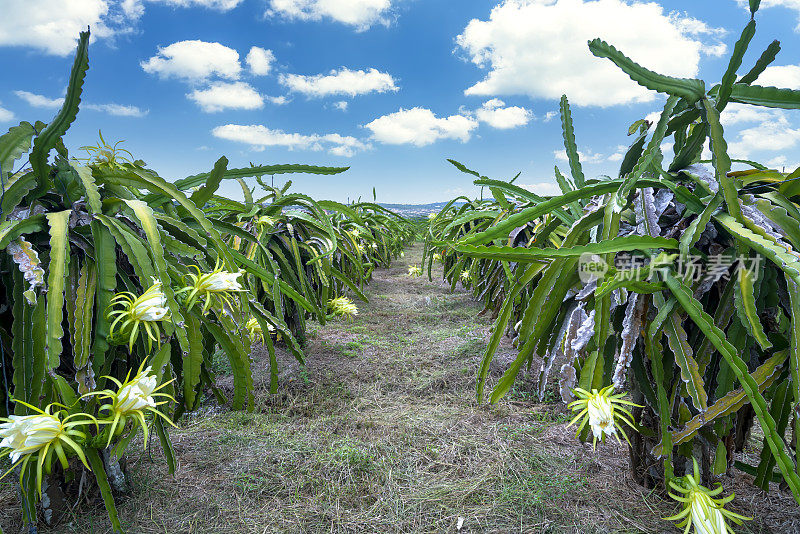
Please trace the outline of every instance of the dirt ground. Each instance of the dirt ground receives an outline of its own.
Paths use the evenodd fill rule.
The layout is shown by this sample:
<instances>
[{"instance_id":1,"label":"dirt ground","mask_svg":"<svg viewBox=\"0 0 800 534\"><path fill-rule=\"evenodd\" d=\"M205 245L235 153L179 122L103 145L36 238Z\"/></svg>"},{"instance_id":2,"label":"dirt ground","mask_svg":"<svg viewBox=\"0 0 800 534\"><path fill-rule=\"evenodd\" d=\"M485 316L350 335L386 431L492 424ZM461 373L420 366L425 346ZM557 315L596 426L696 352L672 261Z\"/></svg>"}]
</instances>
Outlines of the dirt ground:
<instances>
[{"instance_id":1,"label":"dirt ground","mask_svg":"<svg viewBox=\"0 0 800 534\"><path fill-rule=\"evenodd\" d=\"M171 433L179 465L174 477L168 474L156 439L148 452L133 444L128 465L133 492L117 504L127 533L432 533L436 532L489 533L664 533L680 531L661 518L677 512L674 502L635 484L628 474L627 450L610 443L593 450L575 439L562 403L538 403L524 380L498 406L478 406L474 400L475 374L491 323L465 290L452 292L440 282L441 272L434 272L434 281L406 276L407 266L420 260L421 246L416 245L390 269L377 270L367 292L370 303L358 303L360 312L353 322L339 321L312 330L304 369L282 351L279 394L268 394L268 358L264 350L253 353L257 404L254 413L232 412L209 399L204 408L185 417ZM748 476L740 473L723 480L726 490L738 494L729 508L755 518L736 532L771 533L800 533L800 510L790 496L776 490L767 495L747 485ZM58 528L39 532L110 533L102 503L83 503ZM19 517L12 484L0 489L0 523L7 533L18 533ZM515 349L503 346L490 373L495 381Z\"/></svg>"}]
</instances>

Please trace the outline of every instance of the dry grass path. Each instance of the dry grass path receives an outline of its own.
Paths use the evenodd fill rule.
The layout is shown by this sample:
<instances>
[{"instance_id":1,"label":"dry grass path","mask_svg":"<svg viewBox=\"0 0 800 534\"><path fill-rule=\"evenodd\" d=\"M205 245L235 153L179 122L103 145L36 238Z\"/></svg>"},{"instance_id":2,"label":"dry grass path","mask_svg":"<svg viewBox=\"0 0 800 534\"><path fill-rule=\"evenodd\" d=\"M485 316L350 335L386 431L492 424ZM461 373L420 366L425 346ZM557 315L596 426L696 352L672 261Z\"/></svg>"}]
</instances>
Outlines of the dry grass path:
<instances>
[{"instance_id":1,"label":"dry grass path","mask_svg":"<svg viewBox=\"0 0 800 534\"><path fill-rule=\"evenodd\" d=\"M565 427L566 416L563 405L535 403L524 381L496 408L475 406L474 377L490 322L464 291L451 292L434 276L434 281L406 276L407 265L420 261L421 248L418 244L390 269L378 270L367 292L371 302L359 304L360 314L353 322L338 321L311 331L305 370L283 353L279 394L269 396L266 353L254 352L257 406L254 413L231 412L212 403L181 421L181 429L172 432L179 465L174 479L166 473L156 441L149 454L133 453L128 468L135 491L119 507L129 534L170 533L453 533L463 517L462 532L596 533L678 532L659 519L673 511L672 504L636 486L626 474L625 452L612 444L592 453L591 447L579 444ZM761 500L736 499L737 509L779 525L788 525L784 498L776 496L774 506ZM68 521L52 532L79 533L109 532L101 503L90 514ZM0 520L7 532L12 532L14 496L6 490L0 494ZM784 532L755 521L749 526L751 532ZM504 346L498 358L510 358L514 349ZM491 371L496 380L500 367Z\"/></svg>"}]
</instances>

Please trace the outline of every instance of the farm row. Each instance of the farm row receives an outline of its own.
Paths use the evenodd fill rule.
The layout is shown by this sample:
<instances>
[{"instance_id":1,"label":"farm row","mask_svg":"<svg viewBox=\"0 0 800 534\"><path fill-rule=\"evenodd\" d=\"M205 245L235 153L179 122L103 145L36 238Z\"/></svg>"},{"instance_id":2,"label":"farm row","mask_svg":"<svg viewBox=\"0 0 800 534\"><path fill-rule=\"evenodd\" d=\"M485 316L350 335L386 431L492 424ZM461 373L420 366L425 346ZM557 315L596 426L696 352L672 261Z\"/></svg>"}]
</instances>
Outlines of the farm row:
<instances>
[{"instance_id":1,"label":"farm row","mask_svg":"<svg viewBox=\"0 0 800 534\"><path fill-rule=\"evenodd\" d=\"M477 401L486 397L487 376L502 336L510 335L519 353L487 395L492 404L503 399L524 369L535 373L539 398L560 397L573 411L578 438L600 447L608 438L628 443L631 477L644 487L667 489L685 508L673 518L688 531L722 533L745 518L724 507L732 499L708 488L736 469L752 476L755 485L765 490L787 488L800 504L800 231L800 170L787 173L729 156L720 117L728 105L800 109L800 91L756 85L759 76L775 58L781 45L775 40L744 75L737 74L757 25L753 16L741 33L721 82L708 86L700 79L676 79L650 71L599 38L588 43L592 54L613 62L634 81L664 95L666 103L657 121L639 120L627 132L633 139L615 178L585 179L579 157L569 104L565 95L560 107L564 144L569 163L568 176L554 170L562 195L545 198L507 181L490 179L456 161L451 161L459 170L476 177L475 184L492 195L485 199L456 198L429 223L425 268L441 258L447 283L464 284L497 319L477 373ZM741 456L754 424L763 436L755 460ZM669 162L662 152L670 136L675 157ZM705 147L710 148L710 160L701 159ZM750 2L754 16L759 2Z\"/></svg>"},{"instance_id":2,"label":"farm row","mask_svg":"<svg viewBox=\"0 0 800 534\"><path fill-rule=\"evenodd\" d=\"M50 124L22 122L0 138L3 191L0 219L0 267L3 290L0 294L0 361L3 370L1 444L22 490L25 523L35 525L40 500L46 518L52 520L50 507L91 470L115 529L121 530L114 503L114 490L125 485L119 462L137 431L157 433L171 471L176 467L167 428L185 412L195 409L207 391L234 409L251 409L254 403L250 345L263 342L271 354L271 392L278 389L274 343L283 343L301 364L308 320L324 323L334 317L358 314L357 307L345 293L364 300L362 291L377 266L387 266L415 236L412 224L374 203L321 201L290 191L291 181L279 188L266 184L264 176L292 173L336 175L348 169L283 164L230 170L223 156L211 171L170 183L125 150L100 138L99 145L85 148L89 158L71 157L61 139L78 114L83 81L88 65L88 32L81 35L64 105ZM211 362L220 353L233 369L233 395L229 400L217 386ZM216 194L224 179L241 183L243 202ZM244 182L254 176L260 194Z\"/></svg>"}]
</instances>

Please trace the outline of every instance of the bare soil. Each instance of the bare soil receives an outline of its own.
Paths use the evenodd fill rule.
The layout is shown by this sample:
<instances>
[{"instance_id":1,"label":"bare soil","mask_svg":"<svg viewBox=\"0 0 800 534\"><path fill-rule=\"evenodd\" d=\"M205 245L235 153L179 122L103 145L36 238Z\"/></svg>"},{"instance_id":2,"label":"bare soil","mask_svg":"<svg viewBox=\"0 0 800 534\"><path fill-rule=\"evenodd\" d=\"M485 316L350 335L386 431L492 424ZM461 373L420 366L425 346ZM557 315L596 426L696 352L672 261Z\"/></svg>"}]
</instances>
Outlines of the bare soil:
<instances>
[{"instance_id":1,"label":"bare soil","mask_svg":"<svg viewBox=\"0 0 800 534\"><path fill-rule=\"evenodd\" d=\"M233 412L209 399L204 408L185 417L171 434L179 463L175 476L169 476L156 439L144 453L140 444L131 444L127 467L133 492L119 499L118 508L127 533L429 533L440 532L485 533L664 533L680 531L661 519L678 511L673 500L637 485L628 474L627 449L609 442L594 450L575 439L564 404L537 402L524 378L498 406L479 406L475 401L475 375L491 322L462 288L452 292L440 282L442 272L434 270L433 280L406 276L408 265L420 262L421 248L418 244L391 268L376 271L357 319L318 326L310 333L306 367L301 368L288 353L279 350L281 369L279 393L270 396L267 351L257 349L253 355L257 404L254 413ZM800 508L777 488L768 495L748 485L749 476L738 472L722 480L726 490L738 495L729 507L754 518L737 532L776 533L800 532ZM77 503L72 515L56 528L39 532L86 533L111 532L101 501ZM6 532L17 532L20 520L12 483L0 488L0 523ZM514 353L513 346L503 345L491 369L491 380L497 380Z\"/></svg>"}]
</instances>

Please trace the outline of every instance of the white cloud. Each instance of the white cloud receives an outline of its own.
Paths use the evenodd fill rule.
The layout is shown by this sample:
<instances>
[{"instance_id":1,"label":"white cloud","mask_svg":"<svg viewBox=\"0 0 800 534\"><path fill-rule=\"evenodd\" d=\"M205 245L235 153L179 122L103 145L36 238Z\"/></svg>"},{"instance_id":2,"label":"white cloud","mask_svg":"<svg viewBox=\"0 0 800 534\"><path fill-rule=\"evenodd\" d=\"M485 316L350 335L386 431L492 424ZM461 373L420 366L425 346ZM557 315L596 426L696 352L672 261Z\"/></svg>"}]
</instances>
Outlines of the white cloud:
<instances>
[{"instance_id":1,"label":"white cloud","mask_svg":"<svg viewBox=\"0 0 800 534\"><path fill-rule=\"evenodd\" d=\"M760 9L772 8L773 7L783 7L795 11L800 18L800 0L762 0L760 4ZM736 0L745 9L749 9L749 0ZM795 29L796 32L800 32L800 20Z\"/></svg>"},{"instance_id":2,"label":"white cloud","mask_svg":"<svg viewBox=\"0 0 800 534\"><path fill-rule=\"evenodd\" d=\"M1 106L0 107L0 122L9 122L15 119L15 114L11 111L6 109Z\"/></svg>"},{"instance_id":3,"label":"white cloud","mask_svg":"<svg viewBox=\"0 0 800 534\"><path fill-rule=\"evenodd\" d=\"M0 27L0 46L18 46L31 47L52 55L67 56L75 51L79 32L91 27L91 42L101 39L108 39L121 34L129 34L136 31L135 25L145 12L145 3L160 4L173 7L203 7L218 11L227 11L241 4L244 0L1 0L0 5L2 20Z\"/></svg>"},{"instance_id":4,"label":"white cloud","mask_svg":"<svg viewBox=\"0 0 800 534\"><path fill-rule=\"evenodd\" d=\"M238 51L216 42L208 42L197 40L187 40L173 43L165 47L159 47L158 54L139 64L148 73L157 75L162 78L168 78L172 77L196 82L204 80L215 75L229 79L237 79L241 71Z\"/></svg>"},{"instance_id":5,"label":"white cloud","mask_svg":"<svg viewBox=\"0 0 800 534\"><path fill-rule=\"evenodd\" d=\"M734 103L729 103L721 115L720 120L725 130L735 125L756 122L767 122L773 120L777 120L784 115L782 111L749 105Z\"/></svg>"},{"instance_id":6,"label":"white cloud","mask_svg":"<svg viewBox=\"0 0 800 534\"><path fill-rule=\"evenodd\" d=\"M610 155L607 159L612 162L621 161L624 159L624 156L628 149L628 146L624 145L618 145L614 153ZM564 156L566 155L564 152Z\"/></svg>"},{"instance_id":7,"label":"white cloud","mask_svg":"<svg viewBox=\"0 0 800 534\"><path fill-rule=\"evenodd\" d=\"M526 125L533 117L533 113L529 110L523 107L513 106L505 107L505 103L501 100L495 98L484 103L482 107L475 112L477 119L497 129L511 129Z\"/></svg>"},{"instance_id":8,"label":"white cloud","mask_svg":"<svg viewBox=\"0 0 800 534\"><path fill-rule=\"evenodd\" d=\"M111 6L109 0L2 0L2 24L0 24L0 46L23 46L36 48L48 54L64 56L74 53L79 32L86 30L87 26L91 26L93 39L107 37L113 34L113 30L108 26L107 20Z\"/></svg>"},{"instance_id":9,"label":"white cloud","mask_svg":"<svg viewBox=\"0 0 800 534\"><path fill-rule=\"evenodd\" d=\"M618 145L613 153L607 157L607 161L618 162L623 160L630 147L626 145ZM670 141L661 142L660 148L662 153L667 160L672 156L674 143ZM602 155L596 154L593 156L601 158L597 161L589 161L590 163L597 162L602 160ZM581 161L584 162L583 157L581 157ZM565 153L561 154L565 157Z\"/></svg>"},{"instance_id":10,"label":"white cloud","mask_svg":"<svg viewBox=\"0 0 800 534\"><path fill-rule=\"evenodd\" d=\"M334 108L339 110L342 111L346 111L348 108L348 102L346 101L338 101L333 104Z\"/></svg>"},{"instance_id":11,"label":"white cloud","mask_svg":"<svg viewBox=\"0 0 800 534\"><path fill-rule=\"evenodd\" d=\"M85 109L103 112L113 116L142 117L148 114L148 110L144 110L132 105L125 105L113 103L104 104L82 103L80 108ZM19 90L13 92L32 107L54 109L60 108L64 102L64 98L58 98L52 99L45 96L25 91Z\"/></svg>"},{"instance_id":12,"label":"white cloud","mask_svg":"<svg viewBox=\"0 0 800 534\"><path fill-rule=\"evenodd\" d=\"M140 18L145 12L144 3L161 4L175 8L202 7L218 11L225 12L237 7L243 0L123 0L121 7L126 16L134 20Z\"/></svg>"},{"instance_id":13,"label":"white cloud","mask_svg":"<svg viewBox=\"0 0 800 534\"><path fill-rule=\"evenodd\" d=\"M225 109L243 109L250 110L263 108L264 103L263 98L252 86L243 82L212 82L209 87L202 89L197 89L187 95L188 98L198 104L204 112L212 113L221 111Z\"/></svg>"},{"instance_id":14,"label":"white cloud","mask_svg":"<svg viewBox=\"0 0 800 534\"><path fill-rule=\"evenodd\" d=\"M113 116L132 117L137 117L137 118L146 116L149 112L149 110L142 110L142 109L132 105L125 105L113 103L101 104L93 104L89 103L82 106L87 109L103 112Z\"/></svg>"},{"instance_id":15,"label":"white cloud","mask_svg":"<svg viewBox=\"0 0 800 534\"><path fill-rule=\"evenodd\" d=\"M317 151L326 150L331 154L344 157L352 157L357 151L367 150L371 146L353 137L336 134L328 134L324 135L314 134L308 135L296 133L287 133L281 130L274 130L262 125L246 125L229 124L212 129L212 133L215 137L250 145L257 150L262 150L268 147L282 147L292 150L308 150Z\"/></svg>"},{"instance_id":16,"label":"white cloud","mask_svg":"<svg viewBox=\"0 0 800 534\"><path fill-rule=\"evenodd\" d=\"M800 89L800 65L784 65L782 66L768 66L765 70L754 83L764 86L771 86L783 88Z\"/></svg>"},{"instance_id":17,"label":"white cloud","mask_svg":"<svg viewBox=\"0 0 800 534\"><path fill-rule=\"evenodd\" d=\"M720 116L731 157L745 159L751 159L761 152L771 152L790 149L796 147L800 141L800 129L793 129L787 114L784 110L759 107L734 103L730 103Z\"/></svg>"},{"instance_id":18,"label":"white cloud","mask_svg":"<svg viewBox=\"0 0 800 534\"><path fill-rule=\"evenodd\" d=\"M560 113L556 111L549 111L544 115L543 122L549 122L560 115Z\"/></svg>"},{"instance_id":19,"label":"white cloud","mask_svg":"<svg viewBox=\"0 0 800 534\"><path fill-rule=\"evenodd\" d=\"M121 4L121 8L125 16L132 20L136 20L140 18L144 13L144 6L142 0L123 0Z\"/></svg>"},{"instance_id":20,"label":"white cloud","mask_svg":"<svg viewBox=\"0 0 800 534\"><path fill-rule=\"evenodd\" d=\"M767 165L773 168L784 167L788 161L788 157L780 155L782 156L777 156L771 159L766 162Z\"/></svg>"},{"instance_id":21,"label":"white cloud","mask_svg":"<svg viewBox=\"0 0 800 534\"><path fill-rule=\"evenodd\" d=\"M796 147L800 139L800 129L789 128L789 123L784 116L778 120L759 123L755 126L739 131L734 141L728 141L728 153L734 158L751 159L754 152L765 151L776 151L785 150Z\"/></svg>"},{"instance_id":22,"label":"white cloud","mask_svg":"<svg viewBox=\"0 0 800 534\"><path fill-rule=\"evenodd\" d=\"M259 47L253 46L248 53L245 59L250 71L253 75L268 75L272 68L272 64L275 60L274 54L271 50L265 49Z\"/></svg>"},{"instance_id":23,"label":"white cloud","mask_svg":"<svg viewBox=\"0 0 800 534\"><path fill-rule=\"evenodd\" d=\"M382 116L365 125L372 133L373 139L386 144L412 144L418 146L423 146L431 144L440 139L455 139L465 142L469 140L473 130L477 128L478 123L475 119L461 115L438 118L430 109L416 107L409 109L401 109L396 112Z\"/></svg>"},{"instance_id":24,"label":"white cloud","mask_svg":"<svg viewBox=\"0 0 800 534\"><path fill-rule=\"evenodd\" d=\"M708 142L704 145L700 158L702 160L707 161L712 159L712 154L709 147L709 143Z\"/></svg>"},{"instance_id":25,"label":"white cloud","mask_svg":"<svg viewBox=\"0 0 800 534\"><path fill-rule=\"evenodd\" d=\"M539 195L546 196L558 196L562 194L561 190L557 184L548 182L537 182L539 183L525 184L519 184L519 186L530 191Z\"/></svg>"},{"instance_id":26,"label":"white cloud","mask_svg":"<svg viewBox=\"0 0 800 534\"><path fill-rule=\"evenodd\" d=\"M323 97L333 95L347 95L351 97L374 92L383 93L389 91L398 91L394 78L388 73L381 72L374 68L367 70L351 70L344 67L338 70L332 70L326 75L321 74L309 76L294 74L285 74L280 77L280 83L287 87L294 92L298 92L310 97Z\"/></svg>"},{"instance_id":27,"label":"white cloud","mask_svg":"<svg viewBox=\"0 0 800 534\"><path fill-rule=\"evenodd\" d=\"M285 105L289 103L291 101L285 96L281 95L279 96L269 96L265 97L268 101L275 105Z\"/></svg>"},{"instance_id":28,"label":"white cloud","mask_svg":"<svg viewBox=\"0 0 800 534\"><path fill-rule=\"evenodd\" d=\"M467 95L500 95L523 94L538 98L556 99L566 93L573 104L606 106L624 103L652 101L656 95L632 81L610 61L594 57L588 49L587 40L599 37L614 45L634 60L660 73L688 78L696 75L701 53L723 53L716 40L723 33L685 15L665 14L662 6L654 2L630 2L618 0L506 0L492 9L488 20L472 19L457 39L458 46L474 64L489 71L486 77L466 90Z\"/></svg>"},{"instance_id":29,"label":"white cloud","mask_svg":"<svg viewBox=\"0 0 800 534\"><path fill-rule=\"evenodd\" d=\"M669 16L677 27L683 32L692 35L710 35L720 37L724 36L728 32L722 28L712 27L700 20L685 16L681 16L677 13L673 12Z\"/></svg>"},{"instance_id":30,"label":"white cloud","mask_svg":"<svg viewBox=\"0 0 800 534\"><path fill-rule=\"evenodd\" d=\"M389 21L388 15L391 7L391 0L269 0L269 7L267 14L273 16L282 16L290 19L309 20L319 20L326 18L355 27L358 31L362 31L377 23L388 25Z\"/></svg>"},{"instance_id":31,"label":"white cloud","mask_svg":"<svg viewBox=\"0 0 800 534\"><path fill-rule=\"evenodd\" d=\"M607 159L603 154L597 153L590 151L585 153L581 151L578 151L579 160L583 164L600 163ZM557 160L564 161L568 161L568 157L565 149L553 151L554 155Z\"/></svg>"},{"instance_id":32,"label":"white cloud","mask_svg":"<svg viewBox=\"0 0 800 534\"><path fill-rule=\"evenodd\" d=\"M335 145L328 149L328 152L334 155L345 157L352 157L357 151L361 151L370 148L368 144L350 136L342 136L338 134L329 134L321 137L321 139L324 143L332 143Z\"/></svg>"},{"instance_id":33,"label":"white cloud","mask_svg":"<svg viewBox=\"0 0 800 534\"><path fill-rule=\"evenodd\" d=\"M64 101L64 98L57 98L53 99L37 94L26 91L18 90L13 93L33 107L42 108L47 108L56 109L61 107Z\"/></svg>"},{"instance_id":34,"label":"white cloud","mask_svg":"<svg viewBox=\"0 0 800 534\"><path fill-rule=\"evenodd\" d=\"M792 172L800 167L800 162L796 161L791 161L785 156L777 156L767 161L766 165L774 169L780 170L783 172Z\"/></svg>"},{"instance_id":35,"label":"white cloud","mask_svg":"<svg viewBox=\"0 0 800 534\"><path fill-rule=\"evenodd\" d=\"M654 124L658 124L657 123L660 119L662 112L663 111L654 111L649 113L645 116L645 120L646 120Z\"/></svg>"},{"instance_id":36,"label":"white cloud","mask_svg":"<svg viewBox=\"0 0 800 534\"><path fill-rule=\"evenodd\" d=\"M154 3L159 3L177 7L192 7L197 6L222 11L227 11L233 9L239 5L244 0L146 0L147 2Z\"/></svg>"}]
</instances>

